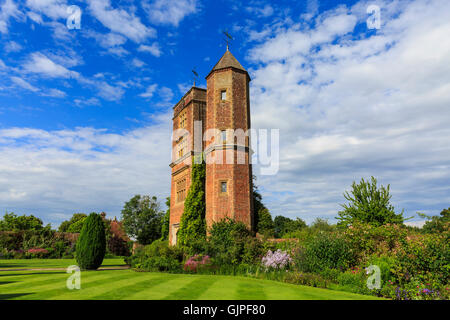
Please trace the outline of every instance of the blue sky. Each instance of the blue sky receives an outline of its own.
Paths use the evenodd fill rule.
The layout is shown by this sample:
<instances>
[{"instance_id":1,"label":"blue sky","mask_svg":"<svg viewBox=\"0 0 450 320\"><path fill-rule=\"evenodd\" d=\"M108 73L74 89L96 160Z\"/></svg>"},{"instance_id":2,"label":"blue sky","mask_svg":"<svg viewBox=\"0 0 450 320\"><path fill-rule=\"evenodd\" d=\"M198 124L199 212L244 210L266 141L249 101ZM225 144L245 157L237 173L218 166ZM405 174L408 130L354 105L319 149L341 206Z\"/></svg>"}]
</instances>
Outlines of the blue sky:
<instances>
[{"instance_id":1,"label":"blue sky","mask_svg":"<svg viewBox=\"0 0 450 320\"><path fill-rule=\"evenodd\" d=\"M251 88L252 124L254 128L280 129L280 170L276 176L260 176L256 165L257 183L272 214L303 218L309 223L317 217L333 219L344 199L342 194L354 180L376 176L383 185L391 184L394 205L399 211L404 208L408 217L419 211L434 215L450 205L450 152L448 120L450 116L450 14L446 1L246 1L158 0L132 1L0 0L0 211L34 214L55 225L77 212L105 211L111 216L119 216L124 202L136 193L155 195L162 199L169 195L171 108L192 84L192 68L200 74L199 85L205 87L205 77L224 52L223 30L228 30L235 38L230 49L252 77ZM69 5L77 5L82 12L80 29L69 30L66 26ZM380 8L380 29L369 28L367 8L374 4Z\"/></svg>"}]
</instances>

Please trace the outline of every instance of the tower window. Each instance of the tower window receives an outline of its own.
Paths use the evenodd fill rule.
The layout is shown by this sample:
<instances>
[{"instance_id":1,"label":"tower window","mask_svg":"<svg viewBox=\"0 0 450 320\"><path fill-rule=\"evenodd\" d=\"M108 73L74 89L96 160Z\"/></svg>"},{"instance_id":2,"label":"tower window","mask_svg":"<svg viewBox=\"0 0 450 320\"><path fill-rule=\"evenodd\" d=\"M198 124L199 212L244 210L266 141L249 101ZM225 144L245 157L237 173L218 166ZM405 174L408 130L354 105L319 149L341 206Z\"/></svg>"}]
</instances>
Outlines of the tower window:
<instances>
[{"instance_id":1,"label":"tower window","mask_svg":"<svg viewBox=\"0 0 450 320\"><path fill-rule=\"evenodd\" d=\"M227 182L221 182L221 191L222 193L226 193L227 191Z\"/></svg>"},{"instance_id":2,"label":"tower window","mask_svg":"<svg viewBox=\"0 0 450 320\"><path fill-rule=\"evenodd\" d=\"M222 101L226 100L226 90L222 90L221 93L221 100L224 100Z\"/></svg>"},{"instance_id":3,"label":"tower window","mask_svg":"<svg viewBox=\"0 0 450 320\"><path fill-rule=\"evenodd\" d=\"M179 118L179 127L181 128L185 128L186 126L186 112L185 112L181 114Z\"/></svg>"}]
</instances>

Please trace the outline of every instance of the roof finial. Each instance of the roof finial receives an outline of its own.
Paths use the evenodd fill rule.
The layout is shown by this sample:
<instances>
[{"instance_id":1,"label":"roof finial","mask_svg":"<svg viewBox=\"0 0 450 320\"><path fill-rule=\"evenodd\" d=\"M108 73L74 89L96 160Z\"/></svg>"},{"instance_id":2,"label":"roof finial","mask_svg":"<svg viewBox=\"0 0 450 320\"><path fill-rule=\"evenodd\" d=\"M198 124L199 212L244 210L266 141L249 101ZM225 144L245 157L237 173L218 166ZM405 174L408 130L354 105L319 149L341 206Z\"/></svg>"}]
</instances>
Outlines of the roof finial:
<instances>
[{"instance_id":1,"label":"roof finial","mask_svg":"<svg viewBox=\"0 0 450 320\"><path fill-rule=\"evenodd\" d=\"M196 84L196 80L198 77L199 76L195 69L196 68L192 69L192 73L194 74L194 83L193 85L195 88Z\"/></svg>"},{"instance_id":2,"label":"roof finial","mask_svg":"<svg viewBox=\"0 0 450 320\"><path fill-rule=\"evenodd\" d=\"M229 44L233 38L227 31L223 31L223 32L226 37L225 42L226 40L227 47L227 51L229 51Z\"/></svg>"}]
</instances>

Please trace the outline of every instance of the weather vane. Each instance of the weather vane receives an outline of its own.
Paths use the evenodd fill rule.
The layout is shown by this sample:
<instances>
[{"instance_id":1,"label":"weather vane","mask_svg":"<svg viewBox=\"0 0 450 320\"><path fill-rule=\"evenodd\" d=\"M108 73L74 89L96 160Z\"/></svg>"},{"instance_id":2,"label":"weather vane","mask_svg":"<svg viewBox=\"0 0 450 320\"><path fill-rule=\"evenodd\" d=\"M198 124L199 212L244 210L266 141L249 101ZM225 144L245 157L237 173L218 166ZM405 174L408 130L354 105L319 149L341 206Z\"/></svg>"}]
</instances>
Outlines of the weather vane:
<instances>
[{"instance_id":1,"label":"weather vane","mask_svg":"<svg viewBox=\"0 0 450 320\"><path fill-rule=\"evenodd\" d=\"M226 37L225 42L226 40L227 47L227 51L229 51L229 45L232 40L234 40L232 36L226 31L223 31L223 33Z\"/></svg>"},{"instance_id":2,"label":"weather vane","mask_svg":"<svg viewBox=\"0 0 450 320\"><path fill-rule=\"evenodd\" d=\"M192 70L192 72L194 76L194 88L196 85L196 80L199 76L194 67Z\"/></svg>"}]
</instances>

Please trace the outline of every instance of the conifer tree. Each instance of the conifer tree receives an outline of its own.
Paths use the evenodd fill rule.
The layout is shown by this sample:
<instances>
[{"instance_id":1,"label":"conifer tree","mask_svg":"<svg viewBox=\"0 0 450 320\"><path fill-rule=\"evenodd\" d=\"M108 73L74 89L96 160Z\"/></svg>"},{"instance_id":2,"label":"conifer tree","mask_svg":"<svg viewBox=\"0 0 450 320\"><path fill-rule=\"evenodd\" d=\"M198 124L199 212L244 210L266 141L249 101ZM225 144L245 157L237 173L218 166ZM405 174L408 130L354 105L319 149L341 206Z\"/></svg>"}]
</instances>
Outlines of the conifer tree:
<instances>
[{"instance_id":1,"label":"conifer tree","mask_svg":"<svg viewBox=\"0 0 450 320\"><path fill-rule=\"evenodd\" d=\"M106 238L104 224L100 215L96 213L92 213L85 219L81 233L76 244L76 259L79 267L83 270L96 270L102 263L106 250Z\"/></svg>"},{"instance_id":2,"label":"conifer tree","mask_svg":"<svg viewBox=\"0 0 450 320\"><path fill-rule=\"evenodd\" d=\"M202 161L193 161L192 165L191 180L189 191L184 203L184 209L182 217L181 216L180 227L177 235L178 245L184 246L194 241L206 238L206 231L205 214L206 210L205 197L205 188L206 164Z\"/></svg>"}]
</instances>

